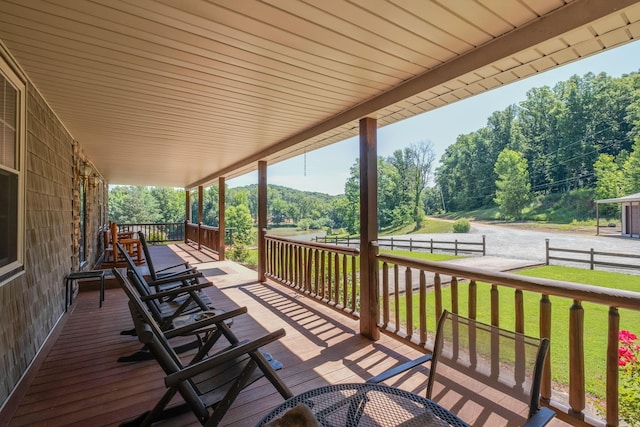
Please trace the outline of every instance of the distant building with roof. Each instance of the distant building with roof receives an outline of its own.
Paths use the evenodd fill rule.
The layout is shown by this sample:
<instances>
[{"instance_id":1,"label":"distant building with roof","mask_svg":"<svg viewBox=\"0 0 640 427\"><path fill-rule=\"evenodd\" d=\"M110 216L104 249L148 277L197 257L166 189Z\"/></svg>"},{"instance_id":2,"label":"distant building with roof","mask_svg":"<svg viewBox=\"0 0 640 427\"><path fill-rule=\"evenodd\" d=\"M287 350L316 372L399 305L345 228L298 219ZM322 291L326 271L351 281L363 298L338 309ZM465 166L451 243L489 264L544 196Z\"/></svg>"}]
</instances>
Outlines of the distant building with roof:
<instances>
[{"instance_id":1,"label":"distant building with roof","mask_svg":"<svg viewBox=\"0 0 640 427\"><path fill-rule=\"evenodd\" d=\"M616 203L621 204L621 233L623 236L634 237L640 237L640 192L622 197L606 199L596 200L597 225L598 233L599 235L599 208L600 204L607 204Z\"/></svg>"}]
</instances>

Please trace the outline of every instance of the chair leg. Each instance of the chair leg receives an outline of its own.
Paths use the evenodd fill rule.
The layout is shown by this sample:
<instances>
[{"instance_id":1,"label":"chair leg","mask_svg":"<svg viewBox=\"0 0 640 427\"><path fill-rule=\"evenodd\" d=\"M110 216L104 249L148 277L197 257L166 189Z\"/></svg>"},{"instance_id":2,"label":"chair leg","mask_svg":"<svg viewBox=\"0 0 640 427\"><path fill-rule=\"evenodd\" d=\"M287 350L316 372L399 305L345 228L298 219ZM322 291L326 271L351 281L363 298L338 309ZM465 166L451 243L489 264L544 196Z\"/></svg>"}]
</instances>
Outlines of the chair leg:
<instances>
[{"instance_id":1,"label":"chair leg","mask_svg":"<svg viewBox=\"0 0 640 427\"><path fill-rule=\"evenodd\" d=\"M272 384L285 400L293 396L293 394L282 380L272 365L274 362L270 354L264 354L259 351L249 353L251 357L262 371L264 375Z\"/></svg>"},{"instance_id":2,"label":"chair leg","mask_svg":"<svg viewBox=\"0 0 640 427\"><path fill-rule=\"evenodd\" d=\"M152 410L144 412L144 413L133 419L120 424L120 427L144 427L149 426L158 421L176 416L189 411L190 409L186 403L180 404L167 408L166 407L169 403L176 393L176 389L168 389Z\"/></svg>"},{"instance_id":3,"label":"chair leg","mask_svg":"<svg viewBox=\"0 0 640 427\"><path fill-rule=\"evenodd\" d=\"M252 374L258 366L253 357L246 365L241 373L236 379L232 387L227 392L223 399L222 399L217 403L211 416L204 425L206 427L212 427L218 425L242 389L244 389Z\"/></svg>"}]
</instances>

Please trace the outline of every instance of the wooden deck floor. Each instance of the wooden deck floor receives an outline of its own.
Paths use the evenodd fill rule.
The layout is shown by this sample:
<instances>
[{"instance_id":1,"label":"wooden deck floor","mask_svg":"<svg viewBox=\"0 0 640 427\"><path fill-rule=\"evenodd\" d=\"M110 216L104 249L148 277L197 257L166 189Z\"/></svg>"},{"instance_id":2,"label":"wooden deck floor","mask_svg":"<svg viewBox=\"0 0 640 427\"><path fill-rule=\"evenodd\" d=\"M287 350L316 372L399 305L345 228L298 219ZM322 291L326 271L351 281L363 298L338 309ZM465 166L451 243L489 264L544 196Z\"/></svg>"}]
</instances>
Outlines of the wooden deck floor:
<instances>
[{"instance_id":1,"label":"wooden deck floor","mask_svg":"<svg viewBox=\"0 0 640 427\"><path fill-rule=\"evenodd\" d=\"M118 357L135 352L140 346L135 337L119 335L120 331L132 327L124 293L119 289L108 289L103 307L98 309L98 291L80 292L70 312L65 315L63 328L32 380L10 422L10 426L61 425L93 426L116 425L152 407L164 392L163 376L155 361L132 363L116 363ZM281 328L286 330L286 337L264 349L285 365L279 374L294 393L333 383L361 382L395 364L417 356L421 353L387 336L373 343L357 334L358 322L278 284L261 284L256 282L256 273L231 262L217 262L185 245L152 247L155 263L167 265L180 257L197 265L217 286L207 289L217 307L224 309L247 306L249 313L236 319L232 328L239 337L250 338ZM482 395L472 401L463 394L441 396L444 405L453 409L471 424L493 426L522 424L522 418L517 414L524 408L510 405L506 396ZM223 420L225 426L252 426L271 408L282 402L282 398L266 380L260 380L242 392ZM427 368L400 378L390 384L407 390L424 393ZM184 414L163 424L172 426L200 425L192 414Z\"/></svg>"}]
</instances>

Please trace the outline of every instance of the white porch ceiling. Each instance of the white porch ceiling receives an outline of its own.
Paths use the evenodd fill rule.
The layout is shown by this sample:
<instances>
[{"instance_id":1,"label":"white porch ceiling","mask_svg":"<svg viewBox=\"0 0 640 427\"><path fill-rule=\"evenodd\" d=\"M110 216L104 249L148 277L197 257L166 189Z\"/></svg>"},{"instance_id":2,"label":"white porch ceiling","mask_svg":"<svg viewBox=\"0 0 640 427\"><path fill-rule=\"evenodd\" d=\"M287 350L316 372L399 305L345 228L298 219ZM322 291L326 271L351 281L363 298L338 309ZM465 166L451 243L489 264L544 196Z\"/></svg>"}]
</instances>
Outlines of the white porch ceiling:
<instances>
[{"instance_id":1,"label":"white porch ceiling","mask_svg":"<svg viewBox=\"0 0 640 427\"><path fill-rule=\"evenodd\" d=\"M374 116L381 127L636 39L640 36L640 0L627 0L113 0L0 0L0 37L100 172L110 183L187 187L209 183L219 176L231 178L255 169L259 159L271 164L358 134L358 118Z\"/></svg>"}]
</instances>

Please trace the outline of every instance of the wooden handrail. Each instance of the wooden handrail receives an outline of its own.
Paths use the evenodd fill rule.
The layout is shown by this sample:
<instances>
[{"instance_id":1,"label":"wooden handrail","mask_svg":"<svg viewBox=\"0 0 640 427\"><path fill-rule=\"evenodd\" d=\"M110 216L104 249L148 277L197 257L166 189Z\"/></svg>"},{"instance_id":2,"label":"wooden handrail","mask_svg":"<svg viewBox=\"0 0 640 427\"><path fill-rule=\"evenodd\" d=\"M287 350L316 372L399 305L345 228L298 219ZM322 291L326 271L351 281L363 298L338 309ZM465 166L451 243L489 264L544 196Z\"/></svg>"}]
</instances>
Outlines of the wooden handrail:
<instances>
[{"instance_id":1,"label":"wooden handrail","mask_svg":"<svg viewBox=\"0 0 640 427\"><path fill-rule=\"evenodd\" d=\"M329 252L342 254L347 255L359 255L360 251L358 248L345 247L341 246L337 246L332 244L328 244L309 242L275 236L269 235L265 235L265 239L275 241L285 242L306 248L312 248L325 250Z\"/></svg>"},{"instance_id":2,"label":"wooden handrail","mask_svg":"<svg viewBox=\"0 0 640 427\"><path fill-rule=\"evenodd\" d=\"M118 232L133 232L140 231L144 233L148 243L158 243L172 241L180 241L184 240L184 222L174 222L172 223L118 223Z\"/></svg>"},{"instance_id":3,"label":"wooden handrail","mask_svg":"<svg viewBox=\"0 0 640 427\"><path fill-rule=\"evenodd\" d=\"M309 242L304 242L293 239L265 235L266 265L265 276L317 298L321 301L333 307L339 308L348 313L354 315L358 312L356 260L360 252L358 248L340 247L332 245Z\"/></svg>"},{"instance_id":4,"label":"wooden handrail","mask_svg":"<svg viewBox=\"0 0 640 427\"><path fill-rule=\"evenodd\" d=\"M387 254L378 254L378 260L411 268L421 269L446 275L484 282L547 295L558 296L605 305L636 310L640 307L640 293L630 291L613 289L590 285L540 278L535 278L520 276L512 273L496 272L479 268L467 267L445 261L437 262Z\"/></svg>"},{"instance_id":5,"label":"wooden handrail","mask_svg":"<svg viewBox=\"0 0 640 427\"><path fill-rule=\"evenodd\" d=\"M200 224L186 223L186 238L189 243L189 241L198 244L198 249L204 248L218 253L220 249L219 228L217 227Z\"/></svg>"}]
</instances>

